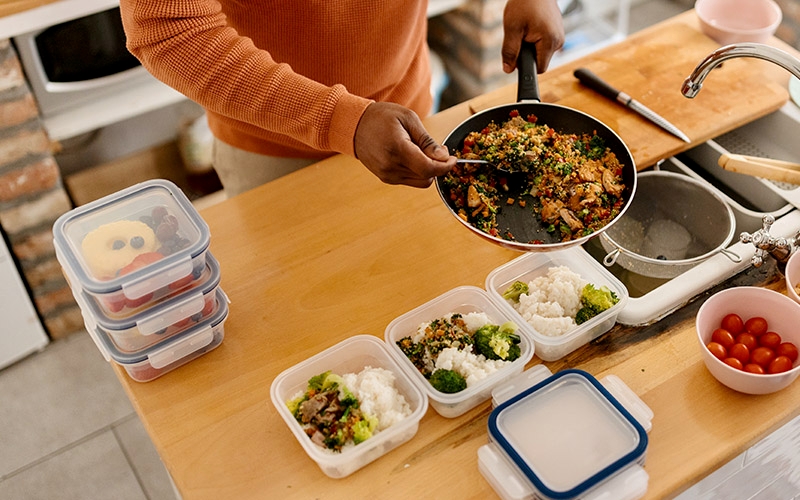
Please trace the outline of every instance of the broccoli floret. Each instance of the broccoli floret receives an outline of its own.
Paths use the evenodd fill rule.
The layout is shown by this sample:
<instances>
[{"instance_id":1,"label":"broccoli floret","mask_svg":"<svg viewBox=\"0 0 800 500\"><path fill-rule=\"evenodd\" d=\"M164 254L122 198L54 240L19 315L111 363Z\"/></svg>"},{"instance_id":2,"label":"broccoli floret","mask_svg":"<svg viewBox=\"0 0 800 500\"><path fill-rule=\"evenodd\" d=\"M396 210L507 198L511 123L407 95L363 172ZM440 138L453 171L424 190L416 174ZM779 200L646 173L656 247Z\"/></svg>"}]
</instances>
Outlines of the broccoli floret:
<instances>
[{"instance_id":1,"label":"broccoli floret","mask_svg":"<svg viewBox=\"0 0 800 500\"><path fill-rule=\"evenodd\" d=\"M465 389L467 385L465 378L456 371L444 369L438 369L433 372L429 379L432 386L437 390L444 393L456 393Z\"/></svg>"},{"instance_id":2,"label":"broccoli floret","mask_svg":"<svg viewBox=\"0 0 800 500\"><path fill-rule=\"evenodd\" d=\"M589 283L582 288L581 297L581 308L576 315L575 320L577 324L583 323L613 306L619 302L619 299L614 292L607 287L603 286L596 288L593 284Z\"/></svg>"},{"instance_id":3,"label":"broccoli floret","mask_svg":"<svg viewBox=\"0 0 800 500\"><path fill-rule=\"evenodd\" d=\"M354 444L359 444L372 436L375 428L377 427L378 422L376 418L370 415L363 414L363 419L355 423L353 427L353 440Z\"/></svg>"},{"instance_id":4,"label":"broccoli floret","mask_svg":"<svg viewBox=\"0 0 800 500\"><path fill-rule=\"evenodd\" d=\"M502 296L507 300L511 300L517 303L521 294L525 293L525 294L529 293L528 285L524 282L520 281L516 281L511 285L503 292Z\"/></svg>"},{"instance_id":5,"label":"broccoli floret","mask_svg":"<svg viewBox=\"0 0 800 500\"><path fill-rule=\"evenodd\" d=\"M485 325L477 330L474 336L474 345L478 354L484 355L488 359L495 360L514 361L521 355L520 340L520 336L516 334L517 326L512 322L507 322L502 325Z\"/></svg>"}]
</instances>

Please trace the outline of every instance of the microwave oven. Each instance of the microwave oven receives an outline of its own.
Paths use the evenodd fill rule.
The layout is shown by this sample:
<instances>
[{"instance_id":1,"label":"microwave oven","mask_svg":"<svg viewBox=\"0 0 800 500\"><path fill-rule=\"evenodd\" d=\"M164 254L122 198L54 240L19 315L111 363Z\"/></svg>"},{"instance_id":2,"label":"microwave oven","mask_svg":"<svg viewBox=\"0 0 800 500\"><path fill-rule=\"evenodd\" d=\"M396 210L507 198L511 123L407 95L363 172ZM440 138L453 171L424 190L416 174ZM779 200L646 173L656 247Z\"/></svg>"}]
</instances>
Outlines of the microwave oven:
<instances>
[{"instance_id":1,"label":"microwave oven","mask_svg":"<svg viewBox=\"0 0 800 500\"><path fill-rule=\"evenodd\" d=\"M47 118L79 106L95 99L117 94L129 88L154 79L126 48L119 6L73 19L41 29L11 37L30 87L38 103L41 116Z\"/></svg>"}]
</instances>

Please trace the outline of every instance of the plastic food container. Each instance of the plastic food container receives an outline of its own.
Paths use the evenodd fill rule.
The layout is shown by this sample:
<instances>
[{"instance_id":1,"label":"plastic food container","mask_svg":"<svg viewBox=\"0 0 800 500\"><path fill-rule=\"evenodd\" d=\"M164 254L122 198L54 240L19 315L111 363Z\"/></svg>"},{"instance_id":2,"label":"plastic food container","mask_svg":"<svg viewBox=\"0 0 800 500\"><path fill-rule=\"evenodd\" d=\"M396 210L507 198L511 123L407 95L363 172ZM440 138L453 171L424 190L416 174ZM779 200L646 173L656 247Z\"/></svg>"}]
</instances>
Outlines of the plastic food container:
<instances>
[{"instance_id":1,"label":"plastic food container","mask_svg":"<svg viewBox=\"0 0 800 500\"><path fill-rule=\"evenodd\" d=\"M487 292L479 288L470 286L463 286L454 289L398 317L389 324L385 331L385 340L391 354L418 386L423 388L429 399L432 407L442 416L452 418L460 415L489 399L493 388L504 381L523 371L526 363L534 356L534 345L519 320L513 318L492 301ZM413 335L421 324L426 323L451 313L460 313L465 314L472 312L485 312L493 324L499 325L508 321L514 321L519 328L521 354L519 358L475 384L458 393L448 394L437 391L397 346L396 342L404 337Z\"/></svg>"},{"instance_id":2,"label":"plastic food container","mask_svg":"<svg viewBox=\"0 0 800 500\"><path fill-rule=\"evenodd\" d=\"M326 475L333 478L341 478L349 475L409 440L416 434L419 422L427 410L428 402L423 393L389 354L385 344L379 339L370 335L356 335L337 344L286 370L277 376L272 383L270 391L272 402L277 410L310 458L315 461ZM307 388L308 380L312 377L328 371L341 375L348 373L358 373L368 366L381 368L391 371L395 376L394 385L410 406L411 414L359 444L345 447L339 454L314 444L290 412L286 403Z\"/></svg>"},{"instance_id":3,"label":"plastic food container","mask_svg":"<svg viewBox=\"0 0 800 500\"><path fill-rule=\"evenodd\" d=\"M506 500L531 498L554 499L593 498L636 499L645 495L649 478L643 467L648 441L647 433L653 415L649 408L616 377L609 377L602 384L591 375L581 370L565 370L548 377L550 371L541 366L545 373L524 374L523 386L529 382L535 384L499 403L490 415L488 425L489 443L478 449L479 470L500 496ZM624 395L624 405L605 385L613 386L614 392ZM536 382L543 374L544 380Z\"/></svg>"},{"instance_id":4,"label":"plastic food container","mask_svg":"<svg viewBox=\"0 0 800 500\"><path fill-rule=\"evenodd\" d=\"M107 333L95 325L84 315L86 326L97 346L107 361L113 361L124 368L132 379L139 382L149 382L199 357L220 345L224 337L224 323L228 315L228 298L218 286L216 293L216 309L213 314L201 322L168 339L163 340L135 353L129 353L119 350Z\"/></svg>"},{"instance_id":5,"label":"plastic food container","mask_svg":"<svg viewBox=\"0 0 800 500\"><path fill-rule=\"evenodd\" d=\"M108 318L101 307L83 292L79 303L96 324L110 339L120 351L129 353L138 352L156 343L174 336L211 317L218 309L217 292L220 281L220 270L217 262L210 252L206 256L206 268L198 281L178 294L161 300L151 307L122 319Z\"/></svg>"},{"instance_id":6,"label":"plastic food container","mask_svg":"<svg viewBox=\"0 0 800 500\"><path fill-rule=\"evenodd\" d=\"M554 252L525 254L493 270L487 277L485 286L490 296L503 310L510 319L527 330L535 345L535 354L544 361L553 361L559 359L606 332L614 326L618 314L626 305L628 298L627 288L612 274L580 247L575 247ZM546 276L550 267L565 266L596 287L607 286L619 299L618 303L600 314L559 336L549 336L539 332L522 317L502 295L505 290L516 281L529 282L538 276Z\"/></svg>"},{"instance_id":7,"label":"plastic food container","mask_svg":"<svg viewBox=\"0 0 800 500\"><path fill-rule=\"evenodd\" d=\"M108 317L122 319L149 307L162 298L176 293L199 280L206 266L206 255L210 240L208 227L181 190L171 182L163 180L151 180L130 187L72 210L58 218L53 227L56 255L72 288L79 287L94 300Z\"/></svg>"}]
</instances>

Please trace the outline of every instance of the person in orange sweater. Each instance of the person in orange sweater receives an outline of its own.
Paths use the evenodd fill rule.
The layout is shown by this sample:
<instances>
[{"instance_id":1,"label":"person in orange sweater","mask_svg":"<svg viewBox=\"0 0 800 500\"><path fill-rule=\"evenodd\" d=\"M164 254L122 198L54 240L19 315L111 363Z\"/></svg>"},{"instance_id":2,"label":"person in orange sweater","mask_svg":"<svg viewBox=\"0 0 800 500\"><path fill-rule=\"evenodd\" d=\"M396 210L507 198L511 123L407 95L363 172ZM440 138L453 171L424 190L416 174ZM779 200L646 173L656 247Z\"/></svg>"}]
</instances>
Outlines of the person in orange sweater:
<instances>
[{"instance_id":1,"label":"person in orange sweater","mask_svg":"<svg viewBox=\"0 0 800 500\"><path fill-rule=\"evenodd\" d=\"M427 35L427 0L258 1L254 0L120 0L120 5L128 48L154 76L204 107L215 140L213 162L227 195L232 196L336 153L353 155L383 182L423 188L455 165L455 159L425 131L419 117L429 115L432 103ZM545 71L553 53L563 45L564 33L558 0L508 0L505 6L502 62L505 72L513 72L522 40L536 43L539 71Z\"/></svg>"}]
</instances>

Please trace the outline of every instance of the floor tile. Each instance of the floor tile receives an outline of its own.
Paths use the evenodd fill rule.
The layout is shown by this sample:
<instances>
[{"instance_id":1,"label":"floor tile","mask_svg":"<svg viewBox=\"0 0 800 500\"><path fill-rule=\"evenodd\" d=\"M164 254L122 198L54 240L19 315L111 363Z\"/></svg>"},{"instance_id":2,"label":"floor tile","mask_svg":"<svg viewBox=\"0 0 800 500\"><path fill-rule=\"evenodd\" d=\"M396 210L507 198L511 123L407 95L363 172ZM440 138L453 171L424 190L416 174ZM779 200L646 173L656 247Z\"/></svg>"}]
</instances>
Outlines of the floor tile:
<instances>
[{"instance_id":1,"label":"floor tile","mask_svg":"<svg viewBox=\"0 0 800 500\"><path fill-rule=\"evenodd\" d=\"M141 484L148 498L162 500L176 500L177 496L174 491L170 477L140 420L133 416L114 426L113 431L117 438L130 463L134 473Z\"/></svg>"},{"instance_id":2,"label":"floor tile","mask_svg":"<svg viewBox=\"0 0 800 500\"><path fill-rule=\"evenodd\" d=\"M36 500L47 499L70 500L148 500L131 469L123 451L111 430L105 430L55 455L0 482L0 498L20 500Z\"/></svg>"},{"instance_id":3,"label":"floor tile","mask_svg":"<svg viewBox=\"0 0 800 500\"><path fill-rule=\"evenodd\" d=\"M133 409L113 371L86 333L78 333L52 343L43 351L0 371L0 428L4 431L0 443L0 479L28 465L94 433L134 413Z\"/></svg>"}]
</instances>

